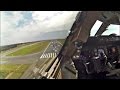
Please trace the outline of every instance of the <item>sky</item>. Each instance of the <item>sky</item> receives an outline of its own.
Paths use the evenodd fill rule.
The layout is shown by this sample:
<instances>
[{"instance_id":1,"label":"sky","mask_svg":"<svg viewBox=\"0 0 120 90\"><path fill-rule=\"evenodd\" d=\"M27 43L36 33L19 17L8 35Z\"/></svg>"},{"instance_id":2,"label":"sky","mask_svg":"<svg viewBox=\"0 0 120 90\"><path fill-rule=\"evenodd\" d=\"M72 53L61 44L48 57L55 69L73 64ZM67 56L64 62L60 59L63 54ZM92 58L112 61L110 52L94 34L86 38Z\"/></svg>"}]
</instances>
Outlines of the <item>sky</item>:
<instances>
[{"instance_id":1,"label":"sky","mask_svg":"<svg viewBox=\"0 0 120 90\"><path fill-rule=\"evenodd\" d=\"M69 31L71 27L75 20L76 14L77 16L78 11L1 11L0 14L1 30L0 28L1 43L0 45L6 45L24 42L34 41L41 40L40 37L40 36L45 35L45 33L57 31L61 31L65 30ZM112 32L109 32L114 30L117 34L119 33L118 31L119 27L117 26L112 26L108 28L111 29L103 34L107 34ZM95 35L94 34L98 27L98 26L102 23L98 21L94 28L92 29L91 34L91 35ZM68 35L64 36L67 37L67 36Z\"/></svg>"},{"instance_id":2,"label":"sky","mask_svg":"<svg viewBox=\"0 0 120 90\"><path fill-rule=\"evenodd\" d=\"M120 26L118 25L109 24L111 25L109 26L108 26L107 30L105 32L104 31L102 35L109 35L113 33L118 34L116 35L120 35ZM91 30L91 36L94 36L95 34L102 24L102 22L98 20L97 20L95 24L93 26Z\"/></svg>"}]
</instances>

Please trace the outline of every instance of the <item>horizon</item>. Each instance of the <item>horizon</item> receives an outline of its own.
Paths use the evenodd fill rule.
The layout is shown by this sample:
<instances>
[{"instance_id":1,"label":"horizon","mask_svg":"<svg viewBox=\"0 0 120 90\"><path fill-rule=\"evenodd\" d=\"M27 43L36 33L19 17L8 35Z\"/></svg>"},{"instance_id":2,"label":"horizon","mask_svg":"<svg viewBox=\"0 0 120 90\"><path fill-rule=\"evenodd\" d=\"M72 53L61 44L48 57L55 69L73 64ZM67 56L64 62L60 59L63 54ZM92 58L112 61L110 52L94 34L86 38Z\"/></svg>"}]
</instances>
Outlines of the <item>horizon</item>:
<instances>
[{"instance_id":1,"label":"horizon","mask_svg":"<svg viewBox=\"0 0 120 90\"><path fill-rule=\"evenodd\" d=\"M6 45L17 44L17 43L32 42L42 40L47 40L48 37L48 39L57 38L55 39L64 38L62 37L66 38L70 29L71 29L73 22L74 24L75 18L76 16L79 11L1 11L1 42L0 46ZM120 33L119 34L120 27L117 25L110 25L112 26L108 27L109 30L104 32L103 35L106 35L114 32L115 34L119 35ZM97 21L91 31L91 36L93 36L98 28L101 24L101 22L99 21ZM60 31L62 32L58 34L56 33L51 34L51 32L58 32L56 31Z\"/></svg>"}]
</instances>

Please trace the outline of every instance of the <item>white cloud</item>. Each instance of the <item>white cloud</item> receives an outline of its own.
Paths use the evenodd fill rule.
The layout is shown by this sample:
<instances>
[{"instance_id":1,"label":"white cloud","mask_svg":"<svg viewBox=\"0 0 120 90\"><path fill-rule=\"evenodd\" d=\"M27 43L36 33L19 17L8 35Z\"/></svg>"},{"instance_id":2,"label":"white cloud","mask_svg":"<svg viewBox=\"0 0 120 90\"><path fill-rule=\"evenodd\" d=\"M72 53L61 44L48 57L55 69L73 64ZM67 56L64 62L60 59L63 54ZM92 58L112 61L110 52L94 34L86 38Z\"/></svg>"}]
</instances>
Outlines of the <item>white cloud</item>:
<instances>
[{"instance_id":1,"label":"white cloud","mask_svg":"<svg viewBox=\"0 0 120 90\"><path fill-rule=\"evenodd\" d=\"M40 26L45 26L45 28L49 28L47 30L49 33L50 29L50 27L52 31L56 30L54 31L58 30L63 29L65 25L71 22L71 24L72 24L75 18L77 13L79 12L75 11L77 12L73 11L61 11L63 12L59 11L50 11L52 12L48 11L44 11L40 12L33 12L33 20L37 22L36 23Z\"/></svg>"},{"instance_id":2,"label":"white cloud","mask_svg":"<svg viewBox=\"0 0 120 90\"><path fill-rule=\"evenodd\" d=\"M69 29L72 24L77 13L76 11L32 11L32 16L31 21L30 21L26 23L25 22L23 26L17 27L17 26L19 23L19 21L24 21L22 22L26 21L26 17L25 19L24 16L23 11L8 11L11 13L8 13L1 11L1 40L2 38L1 43L1 45L4 45L17 43L21 42L32 41L36 40L36 36L38 40L38 37L42 35L46 32L49 32L59 30L69 30Z\"/></svg>"},{"instance_id":3,"label":"white cloud","mask_svg":"<svg viewBox=\"0 0 120 90\"><path fill-rule=\"evenodd\" d=\"M32 13L30 20L27 21L27 17L26 19L24 16L26 12L24 11L13 11L5 12L1 11L1 45L13 44L15 43L31 41L40 40L40 38L38 37L44 36L46 32L49 32L63 30L67 30L69 31L73 23L78 12L79 11L30 11L30 13ZM112 27L109 27L109 31L107 31L103 34L108 34L112 32L110 31L113 31L117 33L119 32L118 30L118 26L113 26L115 27L110 26ZM95 33L98 29L101 24L101 22L99 22L92 28L91 35L94 35ZM24 24L19 26L20 22L21 21L23 21L20 23Z\"/></svg>"}]
</instances>

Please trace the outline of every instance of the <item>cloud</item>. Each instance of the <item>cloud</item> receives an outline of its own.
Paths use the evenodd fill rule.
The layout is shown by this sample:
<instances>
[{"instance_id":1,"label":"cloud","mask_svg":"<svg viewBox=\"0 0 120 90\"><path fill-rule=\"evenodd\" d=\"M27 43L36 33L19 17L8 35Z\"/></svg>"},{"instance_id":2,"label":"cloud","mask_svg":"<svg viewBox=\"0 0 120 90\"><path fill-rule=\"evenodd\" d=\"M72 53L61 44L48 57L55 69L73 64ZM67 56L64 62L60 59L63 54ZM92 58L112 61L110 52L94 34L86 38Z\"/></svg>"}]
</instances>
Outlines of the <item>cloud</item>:
<instances>
[{"instance_id":1,"label":"cloud","mask_svg":"<svg viewBox=\"0 0 120 90\"><path fill-rule=\"evenodd\" d=\"M75 19L76 15L78 12L76 11L50 11L52 12L48 11L43 11L41 12L33 12L33 20L37 22L36 23L40 26L45 26L45 28L48 28L48 31L46 30L48 32L49 32L51 28L52 31L56 30L54 31L62 29L63 30L66 24L68 25L67 30L71 25L68 24L71 23L72 24Z\"/></svg>"},{"instance_id":2,"label":"cloud","mask_svg":"<svg viewBox=\"0 0 120 90\"><path fill-rule=\"evenodd\" d=\"M41 37L47 37L46 34L47 33L55 31L60 31L64 30L69 31L71 27L74 22L76 16L78 12L79 11L1 11L1 45L5 45L18 43L32 41L41 40ZM97 29L100 24L99 22L93 29L91 32L91 36L92 34L93 36ZM115 27L110 28L109 33L114 29L114 31L118 33L118 25L117 28ZM107 34L108 32L106 33L103 34ZM65 38L67 36L66 34Z\"/></svg>"},{"instance_id":3,"label":"cloud","mask_svg":"<svg viewBox=\"0 0 120 90\"><path fill-rule=\"evenodd\" d=\"M49 32L63 30L69 30L72 25L73 21L74 22L76 15L79 12L75 11L10 11L4 12L6 11L1 11L1 45L5 45L17 43L23 42L32 41L40 40L41 39L37 37L42 37L40 36L45 35L46 32Z\"/></svg>"}]
</instances>

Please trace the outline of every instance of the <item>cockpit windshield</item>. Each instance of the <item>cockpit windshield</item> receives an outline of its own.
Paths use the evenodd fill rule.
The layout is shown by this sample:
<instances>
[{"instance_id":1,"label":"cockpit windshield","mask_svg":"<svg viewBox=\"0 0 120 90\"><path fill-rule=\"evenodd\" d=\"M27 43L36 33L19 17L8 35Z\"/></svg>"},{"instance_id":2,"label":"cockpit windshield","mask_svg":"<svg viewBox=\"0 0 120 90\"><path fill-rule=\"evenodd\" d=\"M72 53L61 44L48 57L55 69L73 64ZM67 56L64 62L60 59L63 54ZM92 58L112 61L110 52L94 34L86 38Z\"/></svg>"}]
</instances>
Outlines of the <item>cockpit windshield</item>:
<instances>
[{"instance_id":1,"label":"cockpit windshield","mask_svg":"<svg viewBox=\"0 0 120 90\"><path fill-rule=\"evenodd\" d=\"M107 29L105 32L104 31L102 35L109 35L114 33L115 34L118 36L120 36L120 25L117 25L111 24Z\"/></svg>"},{"instance_id":2,"label":"cockpit windshield","mask_svg":"<svg viewBox=\"0 0 120 90\"><path fill-rule=\"evenodd\" d=\"M91 30L90 36L94 36L102 24L102 22L98 20L97 20L93 26Z\"/></svg>"}]
</instances>

